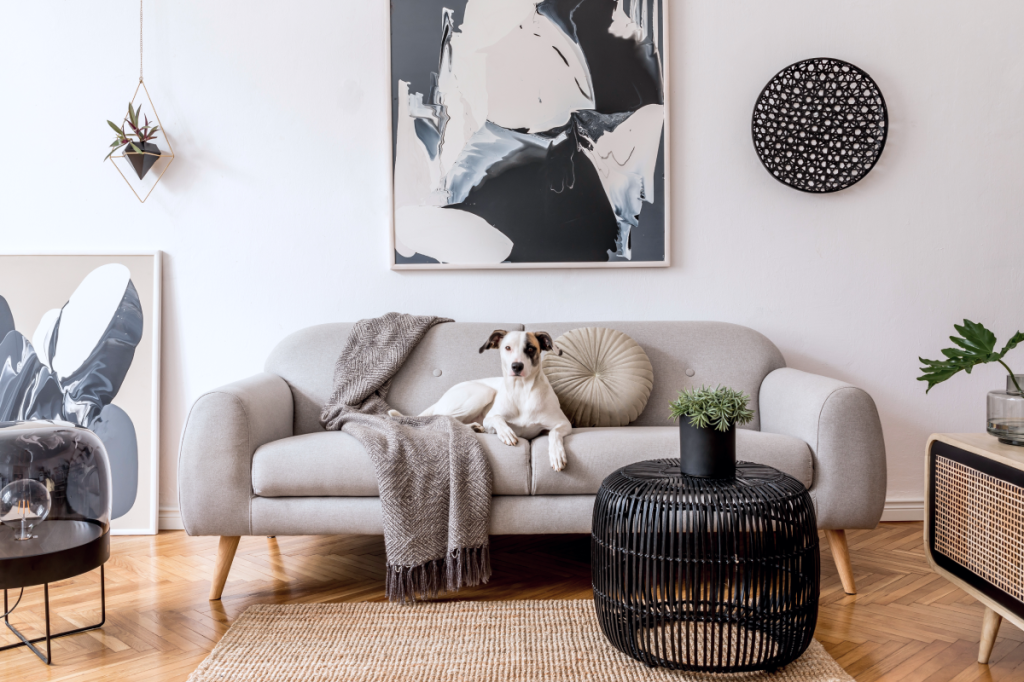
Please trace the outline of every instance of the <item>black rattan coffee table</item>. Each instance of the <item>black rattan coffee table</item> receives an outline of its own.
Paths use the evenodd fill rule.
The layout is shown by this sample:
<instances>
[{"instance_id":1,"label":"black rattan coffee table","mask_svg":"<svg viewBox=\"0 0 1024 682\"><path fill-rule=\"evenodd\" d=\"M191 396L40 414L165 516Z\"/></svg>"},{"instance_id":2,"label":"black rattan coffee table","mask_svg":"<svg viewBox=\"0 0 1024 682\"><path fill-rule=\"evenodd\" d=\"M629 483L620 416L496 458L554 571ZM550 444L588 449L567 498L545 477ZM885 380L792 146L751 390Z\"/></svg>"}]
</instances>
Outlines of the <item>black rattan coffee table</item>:
<instances>
[{"instance_id":1,"label":"black rattan coffee table","mask_svg":"<svg viewBox=\"0 0 1024 682\"><path fill-rule=\"evenodd\" d=\"M771 467L738 461L735 479L708 479L681 475L678 458L640 462L618 470L604 480L595 502L592 536L592 578L597 616L604 634L619 650L648 665L693 671L734 672L779 668L797 659L809 647L816 624L820 576L817 524L810 496L800 482Z\"/></svg>"}]
</instances>

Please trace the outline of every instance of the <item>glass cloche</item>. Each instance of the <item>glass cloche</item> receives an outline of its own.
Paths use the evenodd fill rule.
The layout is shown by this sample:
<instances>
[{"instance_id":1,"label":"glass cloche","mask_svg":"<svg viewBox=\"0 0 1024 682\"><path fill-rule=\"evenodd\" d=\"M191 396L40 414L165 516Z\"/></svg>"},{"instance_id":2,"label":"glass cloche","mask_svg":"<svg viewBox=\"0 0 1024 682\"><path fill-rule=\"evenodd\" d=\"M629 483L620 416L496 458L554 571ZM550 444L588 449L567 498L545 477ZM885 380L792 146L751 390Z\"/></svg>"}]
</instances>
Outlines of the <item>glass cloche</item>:
<instances>
[{"instance_id":1,"label":"glass cloche","mask_svg":"<svg viewBox=\"0 0 1024 682\"><path fill-rule=\"evenodd\" d=\"M11 542L21 539L15 544L22 546L16 553L33 552L32 546L56 543L63 545L93 544L102 539L104 546L108 540L112 500L111 476L108 456L100 439L91 431L66 422L52 421L26 421L0 423L0 546L7 545L9 554Z\"/></svg>"}]
</instances>

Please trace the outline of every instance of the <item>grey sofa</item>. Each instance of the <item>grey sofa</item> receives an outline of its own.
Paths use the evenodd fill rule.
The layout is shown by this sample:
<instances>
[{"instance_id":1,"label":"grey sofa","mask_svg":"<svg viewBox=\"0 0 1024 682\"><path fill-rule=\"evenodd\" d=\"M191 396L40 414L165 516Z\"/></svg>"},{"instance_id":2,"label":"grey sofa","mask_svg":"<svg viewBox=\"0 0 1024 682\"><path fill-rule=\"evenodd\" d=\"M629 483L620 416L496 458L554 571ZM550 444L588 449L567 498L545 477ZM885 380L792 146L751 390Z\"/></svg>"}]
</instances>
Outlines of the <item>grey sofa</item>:
<instances>
[{"instance_id":1,"label":"grey sofa","mask_svg":"<svg viewBox=\"0 0 1024 682\"><path fill-rule=\"evenodd\" d=\"M668 404L682 388L705 384L730 386L751 395L755 419L737 433L737 458L775 466L806 484L814 501L819 527L826 530L846 592L855 593L844 529L873 528L880 520L886 488L886 462L881 427L875 406L868 393L840 381L787 368L780 352L765 336L742 326L713 322L605 322L599 323L495 324L453 323L438 325L429 332L394 379L388 400L400 412L416 415L456 382L499 374L497 354L476 352L493 329L547 331L556 337L569 329L586 326L614 327L632 336L647 352L656 374L653 391L644 413L629 427L576 429L565 441L569 465L559 473L548 466L546 435L513 447L500 443L495 435L479 434L494 472L492 534L589 533L594 497L605 475L633 461L678 456L678 428L668 419ZM319 423L320 408L331 392L334 366L352 324L328 324L304 329L284 339L270 355L263 373L199 396L188 416L181 443L178 478L181 514L187 534L222 536L210 599L219 599L241 535L379 534L383 532L377 484L369 457L356 440L344 432L324 432Z\"/></svg>"}]
</instances>

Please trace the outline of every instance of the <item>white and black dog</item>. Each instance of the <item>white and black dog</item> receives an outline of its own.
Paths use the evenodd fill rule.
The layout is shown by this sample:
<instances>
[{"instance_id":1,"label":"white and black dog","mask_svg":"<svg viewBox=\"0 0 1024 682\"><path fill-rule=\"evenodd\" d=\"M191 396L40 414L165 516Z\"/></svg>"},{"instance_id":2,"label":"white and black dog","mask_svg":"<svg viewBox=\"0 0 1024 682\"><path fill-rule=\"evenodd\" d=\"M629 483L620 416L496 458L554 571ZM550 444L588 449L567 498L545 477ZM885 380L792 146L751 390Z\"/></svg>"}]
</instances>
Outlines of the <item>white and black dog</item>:
<instances>
[{"instance_id":1,"label":"white and black dog","mask_svg":"<svg viewBox=\"0 0 1024 682\"><path fill-rule=\"evenodd\" d=\"M495 433L505 445L516 445L519 438L532 439L544 431L549 431L549 461L554 470L561 471L567 463L563 440L571 431L571 424L562 411L557 398L541 366L542 351L561 353L547 332L510 332L495 330L479 350L500 349L502 376L459 383L448 390L436 403L418 416L448 415L483 432ZM398 411L390 410L390 416L402 416Z\"/></svg>"}]
</instances>

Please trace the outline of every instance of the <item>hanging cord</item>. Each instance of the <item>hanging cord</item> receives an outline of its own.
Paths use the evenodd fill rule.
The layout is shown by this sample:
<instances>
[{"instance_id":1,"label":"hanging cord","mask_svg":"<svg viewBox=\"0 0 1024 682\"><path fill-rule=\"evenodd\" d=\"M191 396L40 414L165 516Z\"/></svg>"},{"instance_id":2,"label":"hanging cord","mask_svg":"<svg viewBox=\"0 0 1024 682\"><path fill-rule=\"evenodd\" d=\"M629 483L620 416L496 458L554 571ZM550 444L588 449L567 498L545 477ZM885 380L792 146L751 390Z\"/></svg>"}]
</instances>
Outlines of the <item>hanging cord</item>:
<instances>
[{"instance_id":1,"label":"hanging cord","mask_svg":"<svg viewBox=\"0 0 1024 682\"><path fill-rule=\"evenodd\" d=\"M19 605L23 595L24 587L22 587L17 601L15 603L9 610L0 617L6 619Z\"/></svg>"},{"instance_id":2,"label":"hanging cord","mask_svg":"<svg viewBox=\"0 0 1024 682\"><path fill-rule=\"evenodd\" d=\"M143 80L143 0L140 0L140 82L144 81Z\"/></svg>"}]
</instances>

